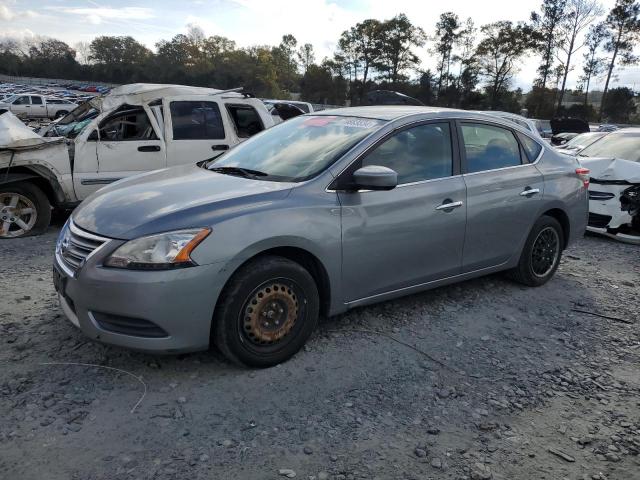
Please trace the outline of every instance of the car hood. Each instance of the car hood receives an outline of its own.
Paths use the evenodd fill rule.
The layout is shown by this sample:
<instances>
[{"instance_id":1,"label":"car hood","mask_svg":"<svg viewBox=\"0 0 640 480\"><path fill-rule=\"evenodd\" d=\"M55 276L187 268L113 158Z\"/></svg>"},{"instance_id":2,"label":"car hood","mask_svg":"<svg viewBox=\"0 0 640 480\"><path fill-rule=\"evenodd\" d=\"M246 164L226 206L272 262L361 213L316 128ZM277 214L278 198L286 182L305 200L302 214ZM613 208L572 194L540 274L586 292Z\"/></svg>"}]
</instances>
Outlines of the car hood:
<instances>
[{"instance_id":1,"label":"car hood","mask_svg":"<svg viewBox=\"0 0 640 480\"><path fill-rule=\"evenodd\" d=\"M589 169L591 178L595 181L624 181L630 183L640 183L640 163L622 159L610 158L601 158L579 157L580 164Z\"/></svg>"},{"instance_id":2,"label":"car hood","mask_svg":"<svg viewBox=\"0 0 640 480\"><path fill-rule=\"evenodd\" d=\"M81 228L102 236L127 240L141 236L166 231L187 228L210 226L222 218L262 207L287 196L295 184L291 183L263 181L216 173L193 165L188 165L149 172L121 180L99 190L84 200L72 215L73 222Z\"/></svg>"}]
</instances>

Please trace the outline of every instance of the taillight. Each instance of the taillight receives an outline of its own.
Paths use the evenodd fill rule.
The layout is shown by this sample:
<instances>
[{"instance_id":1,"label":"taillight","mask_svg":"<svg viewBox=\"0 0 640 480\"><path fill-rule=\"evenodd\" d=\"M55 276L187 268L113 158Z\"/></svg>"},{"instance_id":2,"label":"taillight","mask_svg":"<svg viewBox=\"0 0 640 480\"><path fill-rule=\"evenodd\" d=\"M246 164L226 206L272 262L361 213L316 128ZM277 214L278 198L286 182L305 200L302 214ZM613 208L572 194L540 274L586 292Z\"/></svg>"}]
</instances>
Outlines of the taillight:
<instances>
[{"instance_id":1,"label":"taillight","mask_svg":"<svg viewBox=\"0 0 640 480\"><path fill-rule=\"evenodd\" d=\"M590 180L590 171L588 168L580 167L576 168L575 172L577 175L582 181L585 188L588 188Z\"/></svg>"}]
</instances>

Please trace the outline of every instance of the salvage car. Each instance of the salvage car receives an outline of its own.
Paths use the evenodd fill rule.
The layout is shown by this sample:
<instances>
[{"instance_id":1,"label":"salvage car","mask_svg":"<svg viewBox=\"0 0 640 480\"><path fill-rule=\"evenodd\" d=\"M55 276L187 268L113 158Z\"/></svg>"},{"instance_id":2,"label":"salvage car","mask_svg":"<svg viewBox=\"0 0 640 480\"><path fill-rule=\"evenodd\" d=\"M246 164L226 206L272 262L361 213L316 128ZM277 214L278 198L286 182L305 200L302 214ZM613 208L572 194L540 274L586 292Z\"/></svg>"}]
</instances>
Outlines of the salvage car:
<instances>
[{"instance_id":1,"label":"salvage car","mask_svg":"<svg viewBox=\"0 0 640 480\"><path fill-rule=\"evenodd\" d=\"M206 349L212 342L232 361L261 368L284 361L300 349L315 328L319 315L336 315L348 309L503 270L525 285L538 286L549 281L558 267L564 247L583 235L586 224L588 172L572 157L560 154L514 124L488 115L455 110L408 106L345 108L297 117L266 130L212 161L151 172L120 181L93 194L76 209L60 233L55 250L54 282L63 313L92 340L145 351L171 353Z\"/></svg>"},{"instance_id":2,"label":"salvage car","mask_svg":"<svg viewBox=\"0 0 640 480\"><path fill-rule=\"evenodd\" d=\"M610 133L579 153L580 163L591 170L591 183L589 189L589 231L607 236L629 243L640 244L640 128L625 128Z\"/></svg>"},{"instance_id":3,"label":"salvage car","mask_svg":"<svg viewBox=\"0 0 640 480\"><path fill-rule=\"evenodd\" d=\"M606 135L609 132L599 131L597 132L588 132L579 134L565 143L561 145L556 146L557 149L567 154L577 154Z\"/></svg>"},{"instance_id":4,"label":"salvage car","mask_svg":"<svg viewBox=\"0 0 640 480\"><path fill-rule=\"evenodd\" d=\"M44 96L30 93L26 95L14 95L5 99L0 102L0 109L5 109L10 111L19 117L28 118L47 118L52 119L61 117L75 109L78 105L68 100L55 98L48 98Z\"/></svg>"},{"instance_id":5,"label":"salvage car","mask_svg":"<svg viewBox=\"0 0 640 480\"><path fill-rule=\"evenodd\" d=\"M41 141L29 148L11 149L11 138L0 144L0 195L30 206L23 218L13 214L0 230L0 239L40 233L49 223L52 206L59 208L71 208L103 186L135 174L186 163L192 164L215 157L249 137L273 125L273 119L262 102L257 99L232 91L174 85L134 84L115 88L105 97L96 97L40 132L43 137L62 136L66 142ZM13 133L20 127L11 121ZM4 113L0 120L11 113Z\"/></svg>"}]
</instances>

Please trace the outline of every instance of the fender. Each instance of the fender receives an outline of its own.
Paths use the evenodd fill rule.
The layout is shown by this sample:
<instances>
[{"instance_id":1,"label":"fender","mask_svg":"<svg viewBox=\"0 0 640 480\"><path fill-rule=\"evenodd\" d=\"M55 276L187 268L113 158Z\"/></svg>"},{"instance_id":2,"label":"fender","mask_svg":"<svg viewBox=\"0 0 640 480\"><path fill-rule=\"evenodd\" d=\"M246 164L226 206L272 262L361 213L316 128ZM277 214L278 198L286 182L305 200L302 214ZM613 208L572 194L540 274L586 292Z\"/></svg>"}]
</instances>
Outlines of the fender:
<instances>
[{"instance_id":1,"label":"fender","mask_svg":"<svg viewBox=\"0 0 640 480\"><path fill-rule=\"evenodd\" d=\"M29 180L44 179L51 188L56 204L63 204L67 201L64 192L55 175L55 174L45 167L40 165L30 165L28 166L20 166L19 168L23 171L13 172L9 169L0 172L0 185L14 183ZM23 170L29 170L29 172Z\"/></svg>"}]
</instances>

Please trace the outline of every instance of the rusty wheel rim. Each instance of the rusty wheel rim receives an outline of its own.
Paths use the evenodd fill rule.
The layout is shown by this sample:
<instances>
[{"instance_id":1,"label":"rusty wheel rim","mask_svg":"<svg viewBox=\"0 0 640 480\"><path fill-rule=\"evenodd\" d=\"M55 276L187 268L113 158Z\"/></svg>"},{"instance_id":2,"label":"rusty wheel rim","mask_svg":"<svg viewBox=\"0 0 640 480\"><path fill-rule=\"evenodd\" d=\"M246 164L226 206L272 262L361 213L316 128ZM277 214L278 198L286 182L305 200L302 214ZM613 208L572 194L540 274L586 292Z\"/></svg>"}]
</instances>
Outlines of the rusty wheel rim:
<instances>
[{"instance_id":1,"label":"rusty wheel rim","mask_svg":"<svg viewBox=\"0 0 640 480\"><path fill-rule=\"evenodd\" d=\"M257 346L266 346L276 344L289 334L295 325L300 313L300 307L299 302L300 296L295 285L286 283L281 280L272 280L264 283L252 292L245 304L242 311L242 331L247 340Z\"/></svg>"}]
</instances>

